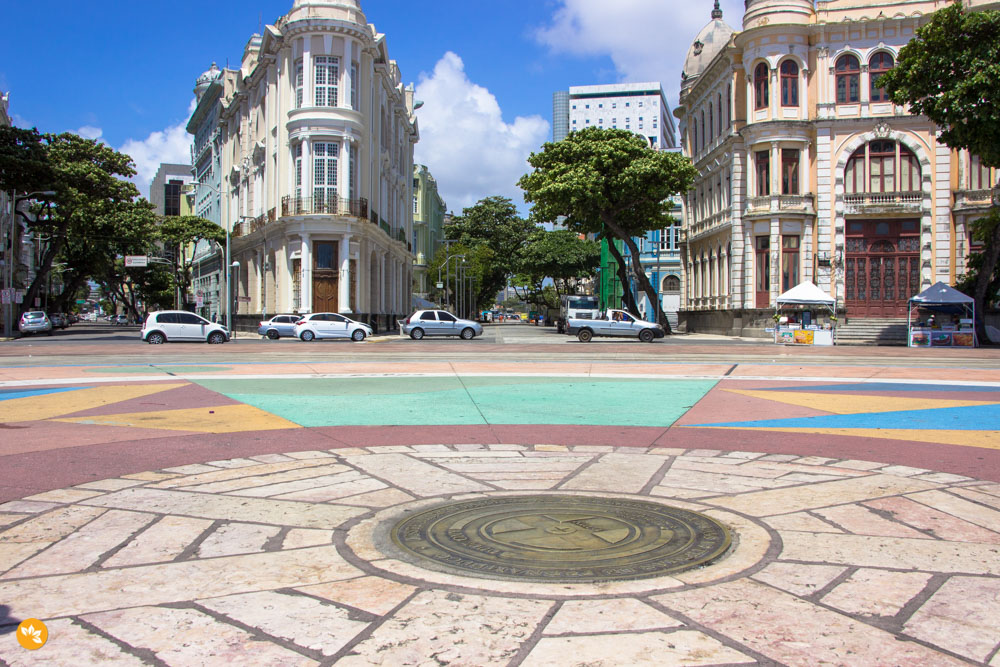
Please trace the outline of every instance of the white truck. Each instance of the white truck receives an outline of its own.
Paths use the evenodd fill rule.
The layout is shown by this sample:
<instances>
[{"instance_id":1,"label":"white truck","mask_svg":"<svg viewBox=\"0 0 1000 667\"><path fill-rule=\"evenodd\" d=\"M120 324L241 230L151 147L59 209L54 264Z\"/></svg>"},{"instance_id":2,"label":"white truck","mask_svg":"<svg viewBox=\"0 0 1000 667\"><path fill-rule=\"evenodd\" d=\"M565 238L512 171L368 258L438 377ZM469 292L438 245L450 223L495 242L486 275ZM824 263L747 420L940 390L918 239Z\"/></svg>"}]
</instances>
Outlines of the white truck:
<instances>
[{"instance_id":1,"label":"white truck","mask_svg":"<svg viewBox=\"0 0 1000 667\"><path fill-rule=\"evenodd\" d=\"M556 321L556 325L558 333L564 333L566 329L566 324L569 319L592 319L596 317L600 314L599 300L597 296L577 295L562 295L560 299L560 309L558 317Z\"/></svg>"},{"instance_id":2,"label":"white truck","mask_svg":"<svg viewBox=\"0 0 1000 667\"><path fill-rule=\"evenodd\" d=\"M665 333L662 327L658 324L642 320L623 310L612 309L598 314L597 318L571 318L566 321L566 333L577 336L578 340L582 342L590 342L594 336L624 337L637 338L644 342L651 342L655 339L663 338Z\"/></svg>"}]
</instances>

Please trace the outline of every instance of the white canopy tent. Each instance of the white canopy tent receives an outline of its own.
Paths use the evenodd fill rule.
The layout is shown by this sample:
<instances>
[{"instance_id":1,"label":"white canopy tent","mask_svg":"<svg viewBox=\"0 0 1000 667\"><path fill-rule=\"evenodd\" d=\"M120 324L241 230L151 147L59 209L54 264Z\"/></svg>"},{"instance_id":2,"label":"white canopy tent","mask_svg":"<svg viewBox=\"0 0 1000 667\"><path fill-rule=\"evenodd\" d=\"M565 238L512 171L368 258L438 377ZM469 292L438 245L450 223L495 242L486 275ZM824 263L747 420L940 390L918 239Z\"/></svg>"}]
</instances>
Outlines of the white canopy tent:
<instances>
[{"instance_id":1,"label":"white canopy tent","mask_svg":"<svg viewBox=\"0 0 1000 667\"><path fill-rule=\"evenodd\" d=\"M776 313L775 342L779 342L778 314L783 307L796 306L804 306L824 308L834 315L836 311L836 300L810 281L804 281L776 298ZM835 327L831 327L830 331L817 332L816 334L808 334L816 336L816 344L829 345L835 344ZM780 335L789 335L786 330ZM808 338L809 343L812 343L812 338Z\"/></svg>"}]
</instances>

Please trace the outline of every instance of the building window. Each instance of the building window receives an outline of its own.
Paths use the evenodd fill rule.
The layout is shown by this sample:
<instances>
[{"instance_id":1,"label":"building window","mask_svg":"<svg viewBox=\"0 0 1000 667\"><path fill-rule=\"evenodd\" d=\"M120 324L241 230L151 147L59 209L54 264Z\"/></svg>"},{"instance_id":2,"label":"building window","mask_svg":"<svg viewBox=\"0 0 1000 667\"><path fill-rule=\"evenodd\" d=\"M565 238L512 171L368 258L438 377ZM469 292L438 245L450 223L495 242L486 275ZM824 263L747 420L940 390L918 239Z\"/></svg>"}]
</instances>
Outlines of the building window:
<instances>
[{"instance_id":1,"label":"building window","mask_svg":"<svg viewBox=\"0 0 1000 667\"><path fill-rule=\"evenodd\" d=\"M301 308L301 259L296 258L292 260L292 309L298 312Z\"/></svg>"},{"instance_id":2,"label":"building window","mask_svg":"<svg viewBox=\"0 0 1000 667\"><path fill-rule=\"evenodd\" d=\"M164 186L164 216L180 216L180 202L182 181L178 180L170 180Z\"/></svg>"},{"instance_id":3,"label":"building window","mask_svg":"<svg viewBox=\"0 0 1000 667\"><path fill-rule=\"evenodd\" d=\"M338 102L339 61L337 57L319 56L314 59L314 94L315 106L337 107Z\"/></svg>"},{"instance_id":4,"label":"building window","mask_svg":"<svg viewBox=\"0 0 1000 667\"><path fill-rule=\"evenodd\" d=\"M836 74L836 100L837 104L850 103L857 103L860 98L860 67L858 59L854 55L847 54L840 57L836 62L835 70Z\"/></svg>"},{"instance_id":5,"label":"building window","mask_svg":"<svg viewBox=\"0 0 1000 667\"><path fill-rule=\"evenodd\" d=\"M756 151L755 156L756 182L756 192L757 196L765 196L770 195L770 151Z\"/></svg>"},{"instance_id":6,"label":"building window","mask_svg":"<svg viewBox=\"0 0 1000 667\"><path fill-rule=\"evenodd\" d=\"M769 304L770 278L770 253L769 249L770 239L768 236L759 236L755 238L755 280L756 302L755 304L757 308L766 308Z\"/></svg>"},{"instance_id":7,"label":"building window","mask_svg":"<svg viewBox=\"0 0 1000 667\"><path fill-rule=\"evenodd\" d=\"M767 63L760 63L755 67L753 80L754 84L754 97L755 109L759 110L767 108L769 103L768 76L769 76Z\"/></svg>"},{"instance_id":8,"label":"building window","mask_svg":"<svg viewBox=\"0 0 1000 667\"><path fill-rule=\"evenodd\" d=\"M991 169L983 164L978 156L974 155L970 155L969 160L969 190L979 190L990 189L994 186L991 177Z\"/></svg>"},{"instance_id":9,"label":"building window","mask_svg":"<svg viewBox=\"0 0 1000 667\"><path fill-rule=\"evenodd\" d=\"M797 63L792 60L785 60L780 67L781 89L781 103L783 107L797 107L799 103L798 85L799 69Z\"/></svg>"},{"instance_id":10,"label":"building window","mask_svg":"<svg viewBox=\"0 0 1000 667\"><path fill-rule=\"evenodd\" d=\"M302 108L303 104L304 71L302 60L296 61L295 80L295 108L297 109Z\"/></svg>"},{"instance_id":11,"label":"building window","mask_svg":"<svg viewBox=\"0 0 1000 667\"><path fill-rule=\"evenodd\" d=\"M337 167L339 152L339 144L333 143L313 143L314 154L313 187L314 212L321 213L336 213L337 195Z\"/></svg>"},{"instance_id":12,"label":"building window","mask_svg":"<svg viewBox=\"0 0 1000 667\"><path fill-rule=\"evenodd\" d=\"M916 155L906 147L891 140L876 140L856 150L847 162L845 169L845 192L850 193L859 193L866 192L877 193L898 191L903 192L915 192L921 189L921 169Z\"/></svg>"},{"instance_id":13,"label":"building window","mask_svg":"<svg viewBox=\"0 0 1000 667\"><path fill-rule=\"evenodd\" d=\"M800 151L796 149L782 149L781 153L782 167L782 194L787 195L796 195L800 194L799 185L799 161Z\"/></svg>"},{"instance_id":14,"label":"building window","mask_svg":"<svg viewBox=\"0 0 1000 667\"><path fill-rule=\"evenodd\" d=\"M419 213L418 206L418 196L414 194L413 199L413 212L415 215Z\"/></svg>"},{"instance_id":15,"label":"building window","mask_svg":"<svg viewBox=\"0 0 1000 667\"><path fill-rule=\"evenodd\" d=\"M799 284L800 238L797 236L782 236L782 292L786 291Z\"/></svg>"},{"instance_id":16,"label":"building window","mask_svg":"<svg viewBox=\"0 0 1000 667\"><path fill-rule=\"evenodd\" d=\"M358 93L358 88L359 84L358 80L359 74L358 64L356 62L352 62L351 67L351 82L350 93L351 97L350 101L352 110L360 110L360 97Z\"/></svg>"},{"instance_id":17,"label":"building window","mask_svg":"<svg viewBox=\"0 0 1000 667\"><path fill-rule=\"evenodd\" d=\"M302 144L300 143L295 146L293 150L294 168L294 183L295 197L296 201L301 200L302 194L303 170L302 157Z\"/></svg>"},{"instance_id":18,"label":"building window","mask_svg":"<svg viewBox=\"0 0 1000 667\"><path fill-rule=\"evenodd\" d=\"M873 55L869 62L870 98L871 102L888 102L889 98L887 93L884 88L876 86L877 79L893 68L894 62L892 55L885 52L880 52Z\"/></svg>"},{"instance_id":19,"label":"building window","mask_svg":"<svg viewBox=\"0 0 1000 667\"><path fill-rule=\"evenodd\" d=\"M676 276L671 275L665 277L662 282L662 291L665 293L680 293L680 279Z\"/></svg>"},{"instance_id":20,"label":"building window","mask_svg":"<svg viewBox=\"0 0 1000 667\"><path fill-rule=\"evenodd\" d=\"M722 98L721 93L718 93L717 107L718 129L718 134L722 135L723 131L723 121L722 102ZM655 128L655 122L654 125Z\"/></svg>"}]
</instances>

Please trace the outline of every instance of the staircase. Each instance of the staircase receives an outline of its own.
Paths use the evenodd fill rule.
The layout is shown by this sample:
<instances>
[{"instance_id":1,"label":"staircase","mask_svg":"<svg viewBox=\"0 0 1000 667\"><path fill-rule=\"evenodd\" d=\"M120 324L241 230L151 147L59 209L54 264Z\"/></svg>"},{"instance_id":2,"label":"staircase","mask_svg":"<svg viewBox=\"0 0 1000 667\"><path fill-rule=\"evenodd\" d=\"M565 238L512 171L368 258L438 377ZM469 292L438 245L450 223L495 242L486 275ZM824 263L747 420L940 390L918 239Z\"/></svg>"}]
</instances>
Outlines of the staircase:
<instances>
[{"instance_id":1,"label":"staircase","mask_svg":"<svg viewBox=\"0 0 1000 667\"><path fill-rule=\"evenodd\" d=\"M836 334L836 345L842 345L906 346L907 342L907 318L868 319L850 318L848 323L837 327Z\"/></svg>"}]
</instances>

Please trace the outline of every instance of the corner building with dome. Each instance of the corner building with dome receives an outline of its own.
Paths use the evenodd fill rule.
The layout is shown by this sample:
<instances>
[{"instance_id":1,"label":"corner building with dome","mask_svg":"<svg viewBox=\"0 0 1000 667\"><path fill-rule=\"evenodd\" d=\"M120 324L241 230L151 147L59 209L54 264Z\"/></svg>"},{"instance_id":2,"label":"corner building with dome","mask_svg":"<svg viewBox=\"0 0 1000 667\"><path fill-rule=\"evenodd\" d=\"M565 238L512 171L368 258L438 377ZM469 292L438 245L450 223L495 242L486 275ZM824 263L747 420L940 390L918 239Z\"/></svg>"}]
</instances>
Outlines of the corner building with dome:
<instances>
[{"instance_id":1,"label":"corner building with dome","mask_svg":"<svg viewBox=\"0 0 1000 667\"><path fill-rule=\"evenodd\" d=\"M230 260L234 321L242 328L255 328L258 317L279 313L340 312L384 330L410 311L413 270L413 148L418 138L412 89L403 85L398 63L390 59L385 36L368 23L358 0L295 0L289 13L249 38L239 70L223 70L209 77L219 82L212 133L193 150L196 179L198 200L218 198L219 224L232 231ZM207 89L213 82L198 82Z\"/></svg>"},{"instance_id":2,"label":"corner building with dome","mask_svg":"<svg viewBox=\"0 0 1000 667\"><path fill-rule=\"evenodd\" d=\"M684 201L682 259L685 268L680 321L690 331L736 335L762 335L771 322L776 296L808 279L837 300L838 313L852 319L883 321L906 317L908 299L939 280L952 285L964 272L972 241L968 225L1000 198L997 170L982 168L976 156L938 144L936 125L891 103L874 81L894 65L899 52L933 11L947 6L950 0L746 0L741 30L728 26L717 1L710 20L691 45L683 70L677 115L683 149L700 172ZM1000 3L966 0L967 8L996 8Z\"/></svg>"}]
</instances>

